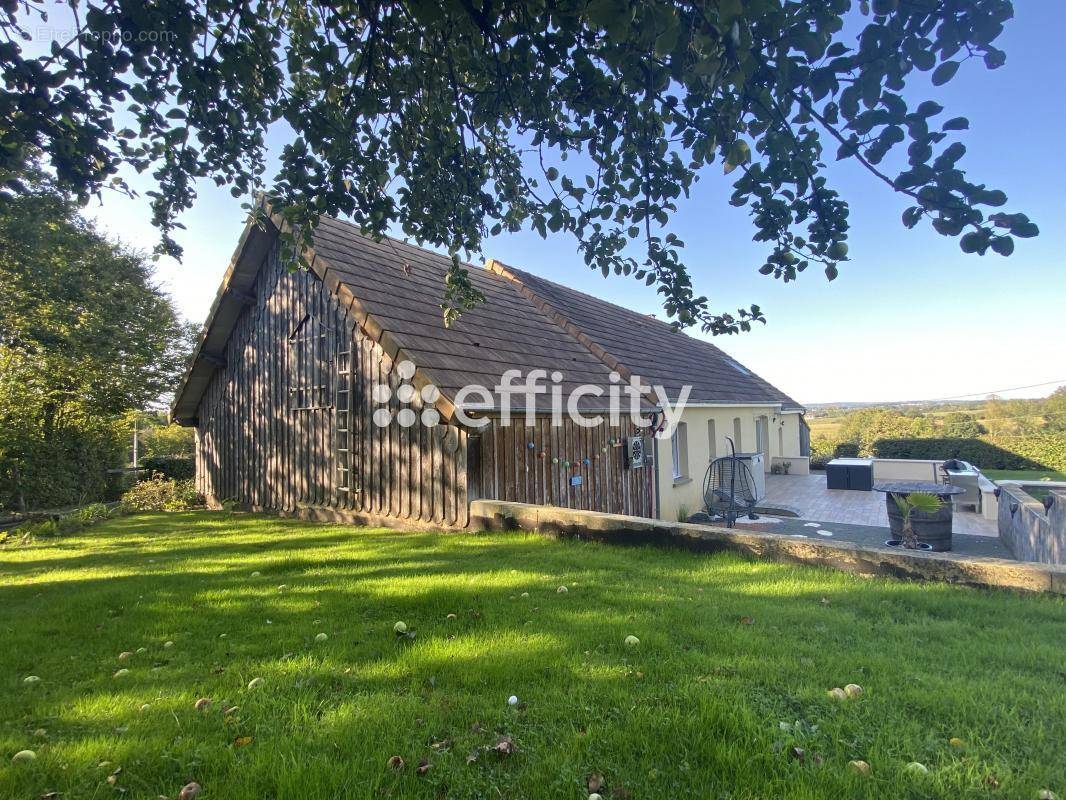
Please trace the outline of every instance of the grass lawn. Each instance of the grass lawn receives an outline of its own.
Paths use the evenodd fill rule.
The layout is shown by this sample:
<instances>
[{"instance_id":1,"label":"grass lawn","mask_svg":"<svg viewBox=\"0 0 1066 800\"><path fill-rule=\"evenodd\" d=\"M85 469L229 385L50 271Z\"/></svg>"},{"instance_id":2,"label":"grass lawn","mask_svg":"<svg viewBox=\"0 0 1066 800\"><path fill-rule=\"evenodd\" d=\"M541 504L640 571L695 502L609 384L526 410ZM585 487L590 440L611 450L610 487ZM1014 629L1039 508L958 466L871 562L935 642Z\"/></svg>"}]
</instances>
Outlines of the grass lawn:
<instances>
[{"instance_id":1,"label":"grass lawn","mask_svg":"<svg viewBox=\"0 0 1066 800\"><path fill-rule=\"evenodd\" d=\"M604 776L604 798L1026 798L1046 788L1066 797L1066 600L853 577L827 570L661 550L616 548L517 534L465 535L406 534L220 513L181 513L116 519L69 538L0 550L0 798L172 797L193 779L204 787L199 800L339 798L586 798L588 775ZM862 698L835 702L826 690L854 682L865 688ZM870 762L868 778L847 769L853 758ZM392 627L403 619L417 637L397 639ZM35 762L11 763L14 752L35 750ZM912 760L928 766L926 776L904 771ZM401 771L386 766L394 754L407 762Z\"/></svg>"},{"instance_id":2,"label":"grass lawn","mask_svg":"<svg viewBox=\"0 0 1066 800\"><path fill-rule=\"evenodd\" d=\"M1014 471L1006 470L981 470L982 474L992 480L1006 480L1039 481L1043 480L1060 481L1066 481L1066 473L1053 471L1029 470L1018 470Z\"/></svg>"}]
</instances>

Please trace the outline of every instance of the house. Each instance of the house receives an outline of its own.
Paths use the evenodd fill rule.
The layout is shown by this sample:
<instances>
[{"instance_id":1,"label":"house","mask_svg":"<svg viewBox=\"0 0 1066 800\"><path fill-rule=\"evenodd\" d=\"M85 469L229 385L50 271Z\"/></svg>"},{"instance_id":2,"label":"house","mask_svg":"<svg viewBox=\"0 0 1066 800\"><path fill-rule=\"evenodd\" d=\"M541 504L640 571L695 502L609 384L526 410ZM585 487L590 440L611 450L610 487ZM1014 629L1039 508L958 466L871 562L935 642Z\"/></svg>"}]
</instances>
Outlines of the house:
<instances>
[{"instance_id":1,"label":"house","mask_svg":"<svg viewBox=\"0 0 1066 800\"><path fill-rule=\"evenodd\" d=\"M349 223L324 217L316 231L308 270L290 270L281 260L277 226L248 224L233 256L171 410L172 420L196 428L196 481L210 504L231 501L250 509L367 523L462 527L468 524L470 500L488 498L671 519L701 507L702 478L710 458L727 453L727 438L765 455L765 464L789 459L796 473L808 463L801 406L712 345L677 332L664 323L490 260L486 268L469 267L470 281L486 298L451 327L444 327L439 303L451 259L392 239L373 241Z\"/></svg>"}]
</instances>

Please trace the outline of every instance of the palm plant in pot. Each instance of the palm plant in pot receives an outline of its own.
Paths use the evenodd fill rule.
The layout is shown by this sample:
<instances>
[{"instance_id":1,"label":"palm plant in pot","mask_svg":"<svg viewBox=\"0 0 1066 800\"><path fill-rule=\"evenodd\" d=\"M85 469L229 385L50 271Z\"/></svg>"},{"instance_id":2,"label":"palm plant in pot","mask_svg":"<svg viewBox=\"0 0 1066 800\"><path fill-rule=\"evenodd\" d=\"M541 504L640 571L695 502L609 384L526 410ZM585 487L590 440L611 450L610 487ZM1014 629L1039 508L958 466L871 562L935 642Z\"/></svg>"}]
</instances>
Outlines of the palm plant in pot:
<instances>
[{"instance_id":1,"label":"palm plant in pot","mask_svg":"<svg viewBox=\"0 0 1066 800\"><path fill-rule=\"evenodd\" d=\"M912 516L914 512L931 515L936 513L943 507L943 501L937 496L922 492L914 492L907 494L893 494L892 498L900 512L902 523L901 539L897 541L890 540L888 544L894 546L900 546L906 549L931 550L931 545L919 541L913 527Z\"/></svg>"}]
</instances>

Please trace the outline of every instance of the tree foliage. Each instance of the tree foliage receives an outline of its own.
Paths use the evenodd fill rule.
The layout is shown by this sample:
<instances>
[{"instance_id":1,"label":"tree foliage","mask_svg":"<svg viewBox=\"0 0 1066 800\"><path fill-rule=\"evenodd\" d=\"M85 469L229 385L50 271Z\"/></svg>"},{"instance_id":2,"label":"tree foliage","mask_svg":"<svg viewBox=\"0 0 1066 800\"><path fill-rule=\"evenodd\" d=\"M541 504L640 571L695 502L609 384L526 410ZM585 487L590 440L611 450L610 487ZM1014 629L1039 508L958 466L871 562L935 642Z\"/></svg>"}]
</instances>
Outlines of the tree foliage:
<instances>
[{"instance_id":1,"label":"tree foliage","mask_svg":"<svg viewBox=\"0 0 1066 800\"><path fill-rule=\"evenodd\" d=\"M757 305L724 314L695 290L669 219L700 177L719 169L733 182L732 204L747 208L768 256L759 271L788 282L813 264L832 279L848 255L848 206L826 179L826 158L851 159L911 203L902 216L907 228L926 222L969 252L1010 254L1016 238L1036 235L1037 228L1024 214L1004 212L1005 193L973 181L962 171L964 117L947 115L939 103L908 98L977 65L999 69L1006 57L994 43L1014 11L1009 0L538 0L366 0L347 2L91 0L77 6L77 35L40 58L24 55L18 39L42 12L33 4L6 3L2 19L0 169L13 170L32 146L43 148L61 183L85 197L118 180L121 165L152 173L154 222L162 229L164 251L179 253L171 233L195 198L194 180L209 178L243 198L264 187L293 230L294 244L307 241L320 214L345 214L374 236L392 229L456 253L478 250L486 234L523 228L572 234L588 267L654 284L674 322L717 333L742 331L764 316ZM479 299L456 258L443 303L448 320ZM276 175L266 180L266 133L275 125L292 129Z\"/></svg>"},{"instance_id":2,"label":"tree foliage","mask_svg":"<svg viewBox=\"0 0 1066 800\"><path fill-rule=\"evenodd\" d=\"M126 437L122 417L132 409L142 408L171 389L189 351L189 333L166 296L153 284L151 271L144 257L104 238L78 215L76 204L59 193L39 172L23 178L27 188L19 197L0 200L0 505L61 506L98 498L104 491L107 468L120 465Z\"/></svg>"}]
</instances>

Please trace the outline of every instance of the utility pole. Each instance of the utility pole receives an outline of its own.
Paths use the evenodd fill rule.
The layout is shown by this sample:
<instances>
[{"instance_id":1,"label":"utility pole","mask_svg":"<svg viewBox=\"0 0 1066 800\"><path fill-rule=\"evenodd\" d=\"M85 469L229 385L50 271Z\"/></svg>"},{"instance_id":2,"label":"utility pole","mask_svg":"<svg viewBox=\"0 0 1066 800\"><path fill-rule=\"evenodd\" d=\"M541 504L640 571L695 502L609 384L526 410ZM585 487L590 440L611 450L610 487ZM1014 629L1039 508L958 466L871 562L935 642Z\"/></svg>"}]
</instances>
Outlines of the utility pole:
<instances>
[{"instance_id":1,"label":"utility pole","mask_svg":"<svg viewBox=\"0 0 1066 800\"><path fill-rule=\"evenodd\" d=\"M132 465L135 470L139 467L139 453L138 430L138 419L135 414L133 424L133 442Z\"/></svg>"}]
</instances>

